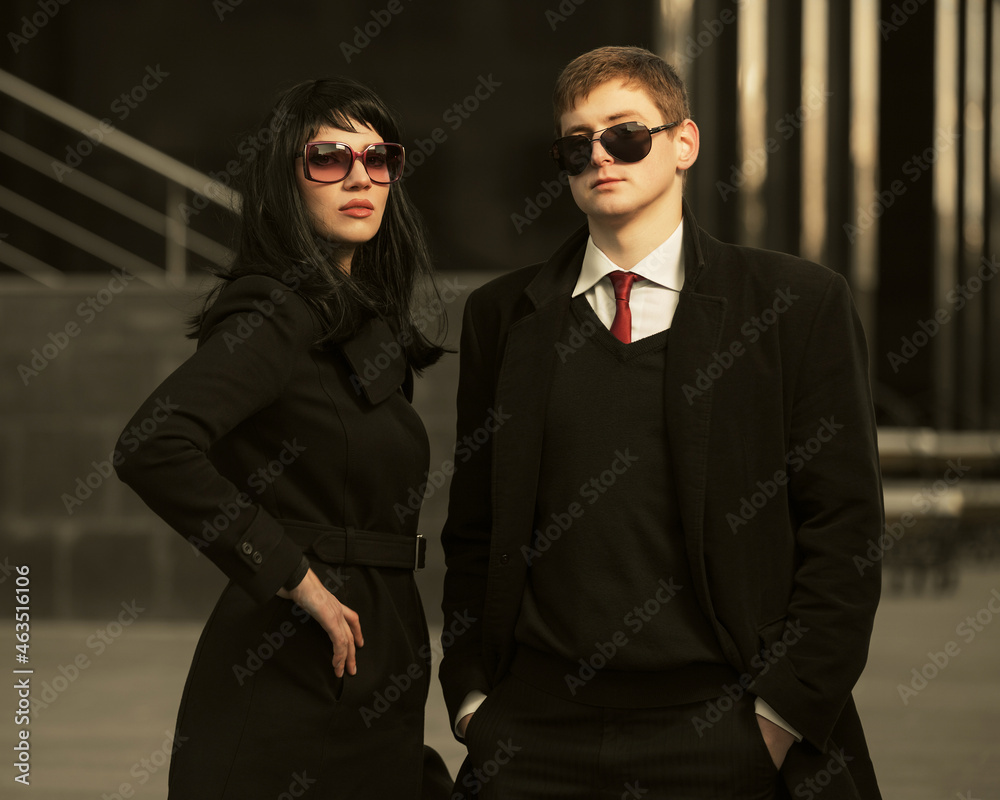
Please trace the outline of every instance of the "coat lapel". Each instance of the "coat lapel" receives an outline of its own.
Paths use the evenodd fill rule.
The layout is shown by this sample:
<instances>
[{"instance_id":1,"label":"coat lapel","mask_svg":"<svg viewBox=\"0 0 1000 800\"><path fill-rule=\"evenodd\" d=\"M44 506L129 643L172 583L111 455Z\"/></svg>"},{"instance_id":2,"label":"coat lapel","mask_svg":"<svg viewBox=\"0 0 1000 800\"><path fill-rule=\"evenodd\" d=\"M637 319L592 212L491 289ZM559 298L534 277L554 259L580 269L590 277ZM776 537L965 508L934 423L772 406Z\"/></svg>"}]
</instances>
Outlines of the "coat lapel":
<instances>
[{"instance_id":1,"label":"coat lapel","mask_svg":"<svg viewBox=\"0 0 1000 800\"><path fill-rule=\"evenodd\" d=\"M665 404L666 425L674 478L687 551L698 600L709 619L714 619L706 572L703 540L710 426L715 385L696 393L684 388L694 386L698 370L704 370L713 363L713 355L719 350L727 303L726 298L697 293L696 289L706 267L696 222L685 203L685 281L671 326L667 356Z\"/></svg>"},{"instance_id":2,"label":"coat lapel","mask_svg":"<svg viewBox=\"0 0 1000 800\"><path fill-rule=\"evenodd\" d=\"M556 341L562 329L571 299L570 294L578 276L586 243L587 231L583 228L571 237L543 267L524 291L534 309L512 324L509 330L496 390L496 404L506 417L503 426L495 433L493 459L494 483L494 531L501 534L493 539L491 561L513 564L516 576L497 583L496 590L504 596L492 598L487 611L486 630L503 631L513 630L527 575L527 564L520 547L530 545L534 521L546 410L556 355Z\"/></svg>"},{"instance_id":3,"label":"coat lapel","mask_svg":"<svg viewBox=\"0 0 1000 800\"><path fill-rule=\"evenodd\" d=\"M339 346L351 368L350 382L355 391L364 396L373 406L383 402L402 386L408 400L412 398L412 376L407 363L404 349L400 346L389 325L381 318L375 317L366 322L352 339L342 342Z\"/></svg>"},{"instance_id":4,"label":"coat lapel","mask_svg":"<svg viewBox=\"0 0 1000 800\"><path fill-rule=\"evenodd\" d=\"M556 351L555 346L569 303L569 294L554 300L516 323L510 330L497 389L497 403L509 417L497 435L495 443L496 505L499 511L507 514L505 524L495 529L528 533L532 529L541 455L545 416ZM523 543L528 545L531 536L526 536ZM512 547L516 543L503 543Z\"/></svg>"}]
</instances>

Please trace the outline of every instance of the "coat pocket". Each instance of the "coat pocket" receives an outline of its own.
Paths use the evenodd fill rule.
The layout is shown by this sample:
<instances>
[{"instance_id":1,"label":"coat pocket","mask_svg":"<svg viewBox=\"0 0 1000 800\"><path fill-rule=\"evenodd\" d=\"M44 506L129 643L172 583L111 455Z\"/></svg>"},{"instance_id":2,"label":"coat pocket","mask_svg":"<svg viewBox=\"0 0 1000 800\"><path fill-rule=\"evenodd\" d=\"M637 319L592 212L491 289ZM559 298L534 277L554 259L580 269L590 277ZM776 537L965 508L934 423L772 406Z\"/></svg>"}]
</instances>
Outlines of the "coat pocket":
<instances>
[{"instance_id":1,"label":"coat pocket","mask_svg":"<svg viewBox=\"0 0 1000 800\"><path fill-rule=\"evenodd\" d=\"M781 638L785 630L788 616L784 615L758 626L757 631L760 645L765 648L769 647Z\"/></svg>"}]
</instances>

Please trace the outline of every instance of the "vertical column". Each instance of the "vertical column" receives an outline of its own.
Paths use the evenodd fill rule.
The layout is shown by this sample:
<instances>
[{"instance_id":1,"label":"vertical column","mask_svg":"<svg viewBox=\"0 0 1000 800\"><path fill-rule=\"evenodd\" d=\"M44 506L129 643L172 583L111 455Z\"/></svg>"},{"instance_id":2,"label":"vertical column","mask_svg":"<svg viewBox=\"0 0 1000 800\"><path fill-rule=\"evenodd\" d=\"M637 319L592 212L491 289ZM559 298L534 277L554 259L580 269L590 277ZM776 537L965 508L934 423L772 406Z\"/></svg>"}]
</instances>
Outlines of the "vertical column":
<instances>
[{"instance_id":1,"label":"vertical column","mask_svg":"<svg viewBox=\"0 0 1000 800\"><path fill-rule=\"evenodd\" d=\"M801 161L801 207L800 252L803 257L818 262L824 261L826 236L827 168L829 157L827 136L828 128L828 111L827 92L831 90L828 44L829 18L830 12L828 0L811 0L802 5L802 54L801 107L803 111Z\"/></svg>"},{"instance_id":2,"label":"vertical column","mask_svg":"<svg viewBox=\"0 0 1000 800\"><path fill-rule=\"evenodd\" d=\"M692 114L701 131L701 148L697 163L690 172L686 194L694 207L700 224L724 241L737 242L743 235L738 213L738 198L742 190L742 162L739 156L736 82L738 39L741 12L733 0L699 0L684 23L687 29L676 65L687 83L691 100Z\"/></svg>"},{"instance_id":3,"label":"vertical column","mask_svg":"<svg viewBox=\"0 0 1000 800\"><path fill-rule=\"evenodd\" d=\"M186 191L184 187L168 179L166 191L165 266L167 284L178 287L183 286L186 275L186 249L187 227L182 215L181 209L186 199Z\"/></svg>"},{"instance_id":4,"label":"vertical column","mask_svg":"<svg viewBox=\"0 0 1000 800\"><path fill-rule=\"evenodd\" d=\"M695 57L698 46L691 35L694 0L659 0L659 24L656 31L657 53L676 69L685 81L689 78L688 67Z\"/></svg>"},{"instance_id":5,"label":"vertical column","mask_svg":"<svg viewBox=\"0 0 1000 800\"><path fill-rule=\"evenodd\" d=\"M852 115L851 27L852 6L850 2L829 3L828 60L829 95L826 117L827 176L825 206L825 234L819 262L847 276L852 275L850 238L847 225L855 225L857 216L854 195L854 177L850 146Z\"/></svg>"},{"instance_id":6,"label":"vertical column","mask_svg":"<svg viewBox=\"0 0 1000 800\"><path fill-rule=\"evenodd\" d=\"M983 264L984 275L989 275L986 292L986 314L983 333L985 348L984 366L985 374L984 402L985 406L984 425L993 429L1000 428L1000 274L994 272L1000 264L1000 0L992 0L988 29L990 33L987 70L989 91L987 108L992 110L987 117L989 164L989 192L986 205L986 217L989 221L987 235L986 260Z\"/></svg>"},{"instance_id":7,"label":"vertical column","mask_svg":"<svg viewBox=\"0 0 1000 800\"><path fill-rule=\"evenodd\" d=\"M853 165L853 195L851 225L857 223L857 209L869 208L878 191L879 95L879 71L880 59L879 28L880 12L878 0L852 0L851 12L850 119L850 158ZM869 339L869 350L874 354L878 352L875 346L876 322L876 294L878 286L878 218L871 221L871 228L862 232L855 230L850 238L849 279L861 320Z\"/></svg>"},{"instance_id":8,"label":"vertical column","mask_svg":"<svg viewBox=\"0 0 1000 800\"><path fill-rule=\"evenodd\" d=\"M740 5L737 51L738 133L743 183L739 193L739 220L742 228L740 242L752 246L763 246L767 216L764 200L764 187L767 174L767 122L768 100L766 93L767 69L767 28L768 0Z\"/></svg>"},{"instance_id":9,"label":"vertical column","mask_svg":"<svg viewBox=\"0 0 1000 800\"><path fill-rule=\"evenodd\" d=\"M760 160L766 162L766 178L763 185L762 200L765 211L765 227L762 245L769 249L796 254L800 253L801 235L801 159L804 125L825 102L824 93L803 87L802 72L804 54L802 38L803 6L815 5L812 1L803 4L801 0L771 0L767 12L765 53L765 90L766 106L763 151L753 150L748 154L754 163ZM818 5L823 5L826 0L819 0Z\"/></svg>"},{"instance_id":10,"label":"vertical column","mask_svg":"<svg viewBox=\"0 0 1000 800\"><path fill-rule=\"evenodd\" d=\"M959 347L957 354L959 393L956 401L958 426L962 428L980 428L983 423L983 396L985 297L983 280L978 274L985 246L987 171L986 117L988 112L987 83L987 48L989 32L987 25L987 0L966 0L964 64L964 105L961 110L963 122L962 153L962 242L958 292L965 305L957 315ZM955 287L943 287L950 293Z\"/></svg>"},{"instance_id":11,"label":"vertical column","mask_svg":"<svg viewBox=\"0 0 1000 800\"><path fill-rule=\"evenodd\" d=\"M936 222L936 242L934 258L934 308L952 309L946 295L958 284L959 225L960 221L959 180L960 147L938 148L933 169L933 209ZM936 135L943 133L951 136L960 131L959 84L961 59L960 36L960 12L957 0L938 0L935 9L936 14L934 60L934 129ZM956 332L954 324L942 325L933 343L934 427L949 429L955 425L955 402L957 371L955 362Z\"/></svg>"}]
</instances>

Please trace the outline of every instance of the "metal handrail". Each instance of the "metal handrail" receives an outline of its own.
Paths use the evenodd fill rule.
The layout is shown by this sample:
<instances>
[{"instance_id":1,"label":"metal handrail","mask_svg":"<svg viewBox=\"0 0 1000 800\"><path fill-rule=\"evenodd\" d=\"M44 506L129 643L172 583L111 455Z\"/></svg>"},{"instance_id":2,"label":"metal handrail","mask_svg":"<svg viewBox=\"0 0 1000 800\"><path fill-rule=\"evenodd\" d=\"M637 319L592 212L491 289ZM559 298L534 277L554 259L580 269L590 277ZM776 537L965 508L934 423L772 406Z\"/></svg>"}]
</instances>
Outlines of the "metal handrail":
<instances>
[{"instance_id":1,"label":"metal handrail","mask_svg":"<svg viewBox=\"0 0 1000 800\"><path fill-rule=\"evenodd\" d=\"M4 131L0 131L0 152L16 160L53 180L57 180L75 191L162 236L171 235L170 225L174 221L163 213L143 204L112 187L76 169L69 170L59 178L52 172L50 159L46 154ZM204 234L188 228L186 232L186 248L220 266L225 264L231 255L230 250Z\"/></svg>"},{"instance_id":2,"label":"metal handrail","mask_svg":"<svg viewBox=\"0 0 1000 800\"><path fill-rule=\"evenodd\" d=\"M50 288L55 288L63 282L63 273L29 254L5 242L0 239L0 262L6 263L27 276Z\"/></svg>"},{"instance_id":3,"label":"metal handrail","mask_svg":"<svg viewBox=\"0 0 1000 800\"><path fill-rule=\"evenodd\" d=\"M54 120L91 138L90 133L96 130L101 130L101 144L158 173L165 178L196 193L229 210L239 211L241 196L237 191L154 148L106 124L89 114L5 71L0 69L0 91Z\"/></svg>"},{"instance_id":4,"label":"metal handrail","mask_svg":"<svg viewBox=\"0 0 1000 800\"><path fill-rule=\"evenodd\" d=\"M166 248L162 270L139 256L8 190L0 188L0 206L35 225L106 262L129 271L153 285L162 285L163 279L178 286L186 280L188 251L198 254L218 265L224 265L232 255L226 247L190 228L183 210L186 192L190 191L227 210L238 213L242 199L239 192L118 130L106 120L102 121L5 71L0 70L0 91L37 112L84 135L163 177L167 185L165 214L160 212L69 166L57 171L58 162L8 133L0 131L0 152L35 170L43 173L111 210L161 235ZM0 260L47 286L56 286L61 282L60 271L6 242L0 242Z\"/></svg>"},{"instance_id":5,"label":"metal handrail","mask_svg":"<svg viewBox=\"0 0 1000 800\"><path fill-rule=\"evenodd\" d=\"M155 265L73 222L0 185L0 208L18 216L30 223L46 230L84 251L115 267L128 271L137 277L154 285L161 282L165 273Z\"/></svg>"}]
</instances>

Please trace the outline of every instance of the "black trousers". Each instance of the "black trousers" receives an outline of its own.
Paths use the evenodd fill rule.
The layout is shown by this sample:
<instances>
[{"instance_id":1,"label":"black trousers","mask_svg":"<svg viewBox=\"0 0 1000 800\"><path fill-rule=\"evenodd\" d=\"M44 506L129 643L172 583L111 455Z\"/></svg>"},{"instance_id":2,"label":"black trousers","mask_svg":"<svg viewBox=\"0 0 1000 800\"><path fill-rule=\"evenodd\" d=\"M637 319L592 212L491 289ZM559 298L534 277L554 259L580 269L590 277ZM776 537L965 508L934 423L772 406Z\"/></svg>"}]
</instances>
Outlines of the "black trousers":
<instances>
[{"instance_id":1,"label":"black trousers","mask_svg":"<svg viewBox=\"0 0 1000 800\"><path fill-rule=\"evenodd\" d=\"M540 691L509 673L492 691L474 715L466 733L469 756L456 783L454 797L511 800L587 799L602 800L679 800L717 798L721 800L773 800L779 780L756 721L752 698L744 697L709 728L696 728L692 718L704 715L705 701L679 706L639 709L616 709L590 706L568 701Z\"/></svg>"}]
</instances>

